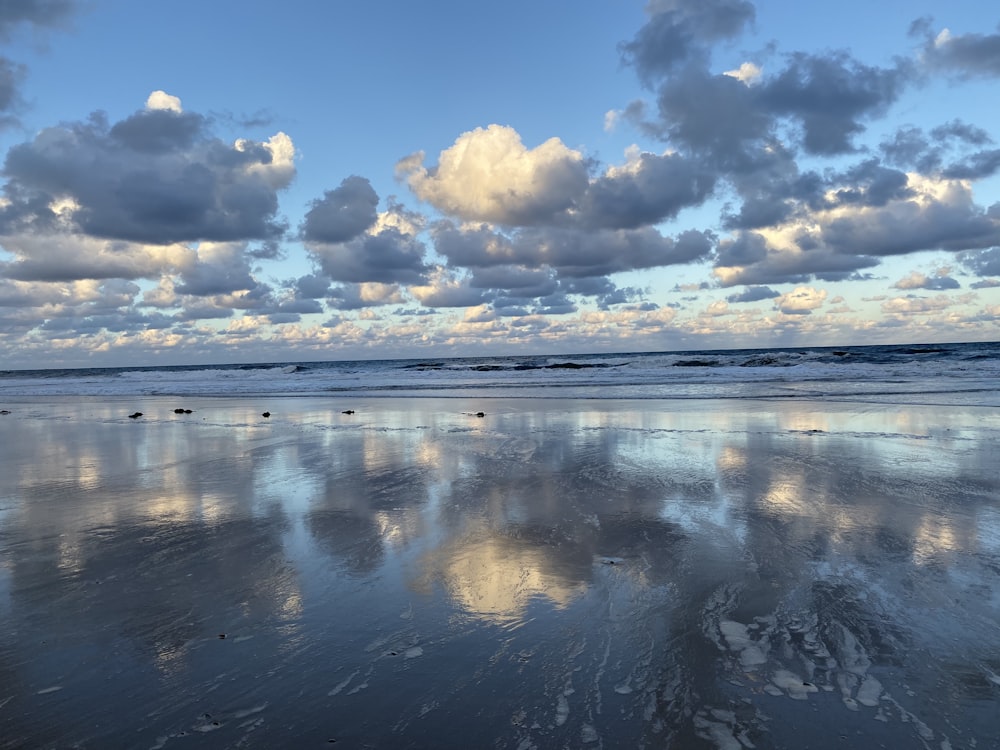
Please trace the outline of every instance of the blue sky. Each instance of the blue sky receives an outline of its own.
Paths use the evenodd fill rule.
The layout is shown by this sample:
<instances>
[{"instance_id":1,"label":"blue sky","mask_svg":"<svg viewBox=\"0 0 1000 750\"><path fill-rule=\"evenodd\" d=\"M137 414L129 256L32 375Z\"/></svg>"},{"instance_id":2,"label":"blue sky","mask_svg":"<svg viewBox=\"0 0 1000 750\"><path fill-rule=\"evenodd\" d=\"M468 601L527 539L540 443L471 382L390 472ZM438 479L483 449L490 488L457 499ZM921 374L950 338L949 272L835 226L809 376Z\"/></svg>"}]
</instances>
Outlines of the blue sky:
<instances>
[{"instance_id":1,"label":"blue sky","mask_svg":"<svg viewBox=\"0 0 1000 750\"><path fill-rule=\"evenodd\" d=\"M684 0L505 3L175 2L155 5L117 0L20 0L0 5L0 342L6 367L413 357L493 353L611 351L984 340L1000 339L1000 12L974 1L810 4L770 0Z\"/></svg>"}]
</instances>

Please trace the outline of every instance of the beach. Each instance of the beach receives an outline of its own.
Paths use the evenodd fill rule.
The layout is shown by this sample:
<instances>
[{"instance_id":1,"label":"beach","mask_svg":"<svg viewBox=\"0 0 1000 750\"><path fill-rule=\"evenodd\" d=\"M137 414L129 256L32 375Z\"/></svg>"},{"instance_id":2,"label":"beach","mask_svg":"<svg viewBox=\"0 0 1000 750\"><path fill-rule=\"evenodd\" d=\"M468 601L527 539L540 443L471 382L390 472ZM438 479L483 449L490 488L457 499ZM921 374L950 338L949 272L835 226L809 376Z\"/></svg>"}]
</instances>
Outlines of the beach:
<instances>
[{"instance_id":1,"label":"beach","mask_svg":"<svg viewBox=\"0 0 1000 750\"><path fill-rule=\"evenodd\" d=\"M129 396L8 397L0 430L0 748L31 747L557 747L825 748L862 747L992 748L1000 746L996 709L1000 688L1000 423L995 407L793 399L616 399Z\"/></svg>"}]
</instances>

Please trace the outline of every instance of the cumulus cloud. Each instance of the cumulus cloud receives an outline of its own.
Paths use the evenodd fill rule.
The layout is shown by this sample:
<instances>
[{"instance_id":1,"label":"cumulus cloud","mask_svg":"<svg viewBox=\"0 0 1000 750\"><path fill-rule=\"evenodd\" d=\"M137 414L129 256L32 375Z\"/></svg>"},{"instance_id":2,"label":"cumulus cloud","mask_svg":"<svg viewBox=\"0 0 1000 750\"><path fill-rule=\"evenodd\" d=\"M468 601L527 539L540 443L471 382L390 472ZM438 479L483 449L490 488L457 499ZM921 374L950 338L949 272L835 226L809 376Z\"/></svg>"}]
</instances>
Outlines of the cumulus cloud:
<instances>
[{"instance_id":1,"label":"cumulus cloud","mask_svg":"<svg viewBox=\"0 0 1000 750\"><path fill-rule=\"evenodd\" d=\"M928 314L942 311L952 305L953 301L945 295L939 295L931 298L910 296L911 297L897 297L884 301L881 306L883 312L894 315Z\"/></svg>"},{"instance_id":2,"label":"cumulus cloud","mask_svg":"<svg viewBox=\"0 0 1000 750\"><path fill-rule=\"evenodd\" d=\"M344 310L356 310L390 304L400 304L403 300L400 288L397 284L386 284L375 282L364 282L355 284L342 284L332 289L327 300L328 304L335 309Z\"/></svg>"},{"instance_id":3,"label":"cumulus cloud","mask_svg":"<svg viewBox=\"0 0 1000 750\"><path fill-rule=\"evenodd\" d=\"M761 103L773 113L795 117L803 127L802 142L807 151L817 154L832 155L856 151L851 138L864 130L863 121L881 114L897 99L912 76L907 66L884 69L866 65L852 58L845 51L819 55L795 53L790 56L787 67L762 85L759 93Z\"/></svg>"},{"instance_id":4,"label":"cumulus cloud","mask_svg":"<svg viewBox=\"0 0 1000 750\"><path fill-rule=\"evenodd\" d=\"M491 125L461 134L452 147L440 153L437 166L429 169L423 165L424 155L421 151L397 163L397 174L404 179L417 197L445 213L465 220L514 225L532 225L550 221L570 208L587 187L587 166L582 154L568 148L556 137L532 149L525 147L518 133L511 127Z\"/></svg>"},{"instance_id":5,"label":"cumulus cloud","mask_svg":"<svg viewBox=\"0 0 1000 750\"><path fill-rule=\"evenodd\" d=\"M892 287L902 290L909 290L920 289L940 291L960 288L961 284L949 275L951 269L941 268L930 277L918 271L912 271L905 277L896 282Z\"/></svg>"},{"instance_id":6,"label":"cumulus cloud","mask_svg":"<svg viewBox=\"0 0 1000 750\"><path fill-rule=\"evenodd\" d=\"M323 198L313 201L311 208L306 214L302 229L302 236L308 242L337 243L345 242L356 237L374 225L377 219L377 209L379 198L367 179L357 176L351 176L342 181L339 187L334 190L326 191Z\"/></svg>"},{"instance_id":7,"label":"cumulus cloud","mask_svg":"<svg viewBox=\"0 0 1000 750\"><path fill-rule=\"evenodd\" d=\"M779 296L775 300L775 308L783 313L797 315L808 314L822 306L827 296L827 290L818 290L812 287L796 287L793 291Z\"/></svg>"},{"instance_id":8,"label":"cumulus cloud","mask_svg":"<svg viewBox=\"0 0 1000 750\"><path fill-rule=\"evenodd\" d=\"M492 295L488 295L484 288L473 286L468 276L459 276L443 268L437 268L430 275L426 284L411 286L408 291L423 305L429 307L477 307L492 299Z\"/></svg>"},{"instance_id":9,"label":"cumulus cloud","mask_svg":"<svg viewBox=\"0 0 1000 750\"><path fill-rule=\"evenodd\" d=\"M656 155L633 149L627 155L626 165L619 167L611 167L599 178L593 181L578 201L579 222L589 228L631 229L673 218L684 208L702 204L711 194L716 182L716 176L698 161L675 154Z\"/></svg>"},{"instance_id":10,"label":"cumulus cloud","mask_svg":"<svg viewBox=\"0 0 1000 750\"><path fill-rule=\"evenodd\" d=\"M730 303L745 303L771 299L781 296L779 292L773 290L766 286L748 286L740 293L727 296L726 300Z\"/></svg>"},{"instance_id":11,"label":"cumulus cloud","mask_svg":"<svg viewBox=\"0 0 1000 750\"><path fill-rule=\"evenodd\" d=\"M144 109L113 125L97 112L90 120L43 129L32 140L9 149L5 162L7 204L0 214L0 233L50 224L53 204L62 203L65 222L77 233L103 238L153 244L274 238L284 231L278 217L277 191L287 186L294 173L294 148L289 137L281 132L264 142L241 140L229 145L211 135L204 117L169 108Z\"/></svg>"},{"instance_id":12,"label":"cumulus cloud","mask_svg":"<svg viewBox=\"0 0 1000 750\"><path fill-rule=\"evenodd\" d=\"M1000 241L1000 215L974 204L970 183L956 180L932 179L909 173L905 187L897 185L877 199L830 190L823 204L814 210L805 204L786 222L752 233L740 233L720 243L714 273L723 285L803 282L811 276L827 280L842 279L861 269L877 265L880 257L906 254L924 250L960 251L991 246Z\"/></svg>"},{"instance_id":13,"label":"cumulus cloud","mask_svg":"<svg viewBox=\"0 0 1000 750\"><path fill-rule=\"evenodd\" d=\"M958 257L959 261L969 270L974 273L981 276L1000 276L1000 246L995 246L989 248L961 253Z\"/></svg>"},{"instance_id":14,"label":"cumulus cloud","mask_svg":"<svg viewBox=\"0 0 1000 750\"><path fill-rule=\"evenodd\" d=\"M935 35L931 32L928 24L922 24L915 30L924 32L923 62L930 68L965 77L980 76L991 77L1000 76L1000 31L988 34L973 33L961 34L954 34L946 27Z\"/></svg>"},{"instance_id":15,"label":"cumulus cloud","mask_svg":"<svg viewBox=\"0 0 1000 750\"><path fill-rule=\"evenodd\" d=\"M707 257L714 244L712 233L689 230L680 234L676 239L664 236L651 227L629 230L600 230L588 232L557 227L527 228L518 231L509 237L481 226L466 229L447 222L439 222L432 230L436 250L450 261L451 265L478 268L507 265L517 265L527 268L554 268L562 278L577 278L591 276L605 276L612 273L684 263Z\"/></svg>"},{"instance_id":16,"label":"cumulus cloud","mask_svg":"<svg viewBox=\"0 0 1000 750\"><path fill-rule=\"evenodd\" d=\"M622 58L635 67L641 79L649 84L687 64L694 62L707 63L710 56L710 46L713 42L738 36L755 18L755 7L747 0L657 0L648 4L649 19L630 42L621 45Z\"/></svg>"}]
</instances>

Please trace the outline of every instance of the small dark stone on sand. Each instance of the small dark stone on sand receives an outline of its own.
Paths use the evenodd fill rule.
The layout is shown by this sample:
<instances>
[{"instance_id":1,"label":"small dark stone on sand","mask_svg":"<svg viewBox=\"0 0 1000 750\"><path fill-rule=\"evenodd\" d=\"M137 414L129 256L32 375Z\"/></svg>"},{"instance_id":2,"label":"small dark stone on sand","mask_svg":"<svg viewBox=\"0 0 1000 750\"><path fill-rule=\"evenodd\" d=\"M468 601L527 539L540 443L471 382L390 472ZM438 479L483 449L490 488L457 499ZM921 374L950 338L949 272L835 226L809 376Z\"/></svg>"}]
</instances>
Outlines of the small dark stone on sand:
<instances>
[{"instance_id":1,"label":"small dark stone on sand","mask_svg":"<svg viewBox=\"0 0 1000 750\"><path fill-rule=\"evenodd\" d=\"M485 413L481 411L479 412L477 412L475 416L481 418L485 417Z\"/></svg>"},{"instance_id":2,"label":"small dark stone on sand","mask_svg":"<svg viewBox=\"0 0 1000 750\"><path fill-rule=\"evenodd\" d=\"M226 634L224 633L220 633L218 637L220 638L218 639L224 639L226 638Z\"/></svg>"},{"instance_id":3,"label":"small dark stone on sand","mask_svg":"<svg viewBox=\"0 0 1000 750\"><path fill-rule=\"evenodd\" d=\"M271 415L269 411L266 411L262 413L262 416L265 418L269 418Z\"/></svg>"},{"instance_id":4,"label":"small dark stone on sand","mask_svg":"<svg viewBox=\"0 0 1000 750\"><path fill-rule=\"evenodd\" d=\"M0 415L9 415L11 412L9 410L3 409L4 410L0 410Z\"/></svg>"},{"instance_id":5,"label":"small dark stone on sand","mask_svg":"<svg viewBox=\"0 0 1000 750\"><path fill-rule=\"evenodd\" d=\"M174 409L174 411L175 414L181 414L185 413L185 410L182 408L178 408Z\"/></svg>"},{"instance_id":6,"label":"small dark stone on sand","mask_svg":"<svg viewBox=\"0 0 1000 750\"><path fill-rule=\"evenodd\" d=\"M355 414L355 410L349 409L347 410L342 411L342 414L348 415L352 415Z\"/></svg>"},{"instance_id":7,"label":"small dark stone on sand","mask_svg":"<svg viewBox=\"0 0 1000 750\"><path fill-rule=\"evenodd\" d=\"M183 413L188 414L193 413L193 410L189 409L185 409L184 408Z\"/></svg>"},{"instance_id":8,"label":"small dark stone on sand","mask_svg":"<svg viewBox=\"0 0 1000 750\"><path fill-rule=\"evenodd\" d=\"M136 419L139 417L143 416L142 412L135 412L135 413L128 415L130 419Z\"/></svg>"}]
</instances>

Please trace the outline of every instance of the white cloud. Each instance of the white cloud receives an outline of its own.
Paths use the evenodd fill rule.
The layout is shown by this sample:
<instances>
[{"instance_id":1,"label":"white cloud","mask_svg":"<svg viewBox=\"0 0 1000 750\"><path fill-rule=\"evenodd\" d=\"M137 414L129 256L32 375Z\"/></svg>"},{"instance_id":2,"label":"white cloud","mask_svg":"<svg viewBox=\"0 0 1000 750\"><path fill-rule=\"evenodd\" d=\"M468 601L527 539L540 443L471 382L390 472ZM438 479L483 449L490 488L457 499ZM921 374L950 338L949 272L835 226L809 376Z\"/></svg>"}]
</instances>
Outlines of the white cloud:
<instances>
[{"instance_id":1,"label":"white cloud","mask_svg":"<svg viewBox=\"0 0 1000 750\"><path fill-rule=\"evenodd\" d=\"M417 197L432 204L442 212L465 220L514 225L531 225L545 222L566 211L587 188L587 167L582 153L567 148L558 138L552 138L533 149L526 148L514 128L495 124L462 134L449 149L440 153L438 165L430 170L423 166L424 156L422 152L403 159L397 165L397 174L404 179Z\"/></svg>"},{"instance_id":2,"label":"white cloud","mask_svg":"<svg viewBox=\"0 0 1000 750\"><path fill-rule=\"evenodd\" d=\"M724 72L724 75L732 77L749 86L756 84L762 76L762 69L754 63L748 62L744 62L736 69Z\"/></svg>"},{"instance_id":3,"label":"white cloud","mask_svg":"<svg viewBox=\"0 0 1000 750\"><path fill-rule=\"evenodd\" d=\"M782 295L775 300L775 308L786 314L807 314L823 305L827 295L827 290L818 290L812 287L799 286L791 292Z\"/></svg>"},{"instance_id":4,"label":"white cloud","mask_svg":"<svg viewBox=\"0 0 1000 750\"><path fill-rule=\"evenodd\" d=\"M156 90L151 93L147 99L145 106L147 110L167 110L179 113L183 112L180 99L161 90Z\"/></svg>"}]
</instances>

